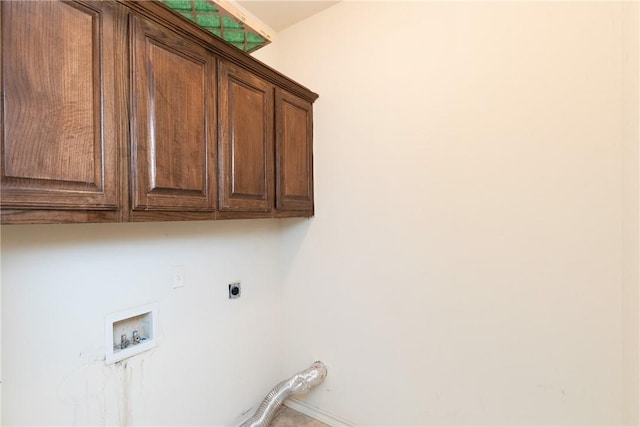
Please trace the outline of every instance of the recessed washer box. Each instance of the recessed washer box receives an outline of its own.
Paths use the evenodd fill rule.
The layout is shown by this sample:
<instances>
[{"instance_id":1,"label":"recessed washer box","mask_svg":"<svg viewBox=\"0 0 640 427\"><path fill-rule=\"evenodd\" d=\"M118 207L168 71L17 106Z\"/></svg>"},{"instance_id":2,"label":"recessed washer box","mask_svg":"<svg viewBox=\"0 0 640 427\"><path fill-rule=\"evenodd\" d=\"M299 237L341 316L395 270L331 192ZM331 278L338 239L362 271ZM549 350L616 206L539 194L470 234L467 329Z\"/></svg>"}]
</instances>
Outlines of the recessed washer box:
<instances>
[{"instance_id":1,"label":"recessed washer box","mask_svg":"<svg viewBox=\"0 0 640 427\"><path fill-rule=\"evenodd\" d=\"M141 307L123 311L106 316L105 321L105 342L106 364L109 365L145 351L157 346L156 334L157 304L151 304Z\"/></svg>"}]
</instances>

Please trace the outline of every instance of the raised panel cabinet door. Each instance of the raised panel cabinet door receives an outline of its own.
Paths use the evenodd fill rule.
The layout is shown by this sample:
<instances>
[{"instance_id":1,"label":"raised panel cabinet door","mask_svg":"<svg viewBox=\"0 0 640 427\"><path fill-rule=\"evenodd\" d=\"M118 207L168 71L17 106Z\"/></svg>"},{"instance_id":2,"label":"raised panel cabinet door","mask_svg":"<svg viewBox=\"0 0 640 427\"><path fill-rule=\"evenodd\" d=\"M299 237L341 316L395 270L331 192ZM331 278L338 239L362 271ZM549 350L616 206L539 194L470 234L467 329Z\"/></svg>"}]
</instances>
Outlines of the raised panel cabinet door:
<instances>
[{"instance_id":1,"label":"raised panel cabinet door","mask_svg":"<svg viewBox=\"0 0 640 427\"><path fill-rule=\"evenodd\" d=\"M215 99L215 60L211 54L196 43L167 29L163 29L141 17L132 15L131 22L132 92L132 206L133 210L174 210L213 211L215 207L216 110Z\"/></svg>"},{"instance_id":2,"label":"raised panel cabinet door","mask_svg":"<svg viewBox=\"0 0 640 427\"><path fill-rule=\"evenodd\" d=\"M0 106L0 171L2 208L33 208L79 210L117 210L118 200L117 142L115 137L114 40L114 5L102 2L16 1L1 1L0 6L0 77L2 94Z\"/></svg>"},{"instance_id":3,"label":"raised panel cabinet door","mask_svg":"<svg viewBox=\"0 0 640 427\"><path fill-rule=\"evenodd\" d=\"M274 87L270 84L247 71L235 67L228 63L222 62L220 66L219 91L220 115L219 162L219 210L227 211L270 212L273 206L273 155L273 97Z\"/></svg>"},{"instance_id":4,"label":"raised panel cabinet door","mask_svg":"<svg viewBox=\"0 0 640 427\"><path fill-rule=\"evenodd\" d=\"M283 90L277 89L276 96L276 205L278 210L309 211L312 215L314 206L313 191L312 104Z\"/></svg>"}]
</instances>

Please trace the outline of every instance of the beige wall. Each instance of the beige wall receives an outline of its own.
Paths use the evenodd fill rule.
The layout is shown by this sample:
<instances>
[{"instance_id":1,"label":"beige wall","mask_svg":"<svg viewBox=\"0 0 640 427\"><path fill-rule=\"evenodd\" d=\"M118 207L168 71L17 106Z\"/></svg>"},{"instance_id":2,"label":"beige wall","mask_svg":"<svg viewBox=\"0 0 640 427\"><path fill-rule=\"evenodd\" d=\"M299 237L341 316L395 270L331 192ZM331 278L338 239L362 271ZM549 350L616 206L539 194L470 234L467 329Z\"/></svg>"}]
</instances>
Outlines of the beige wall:
<instances>
[{"instance_id":1,"label":"beige wall","mask_svg":"<svg viewBox=\"0 0 640 427\"><path fill-rule=\"evenodd\" d=\"M630 425L640 425L639 402L640 355L639 348L640 335L639 302L640 295L638 286L640 274L639 230L639 185L640 179L639 168L640 158L639 141L640 127L639 123L640 75L639 59L640 43L640 2L626 2L622 9L622 52L623 56L622 67L622 115L623 119L622 135L623 157L622 163L623 189L622 205L623 209L622 226L623 248L622 256L623 280L622 304L623 310L623 360L624 376L623 391L625 398L625 421Z\"/></svg>"},{"instance_id":2,"label":"beige wall","mask_svg":"<svg viewBox=\"0 0 640 427\"><path fill-rule=\"evenodd\" d=\"M279 380L281 361L281 289L278 279L278 222L269 220L184 223L2 226L2 426L33 425L175 425L237 425L255 409L266 392ZM158 348L110 366L104 364L104 319L107 314L158 302ZM172 267L177 265L185 268L185 288L172 289ZM227 283L242 280L242 298L229 301Z\"/></svg>"},{"instance_id":3,"label":"beige wall","mask_svg":"<svg viewBox=\"0 0 640 427\"><path fill-rule=\"evenodd\" d=\"M634 94L623 95L623 85L634 84L630 66L622 63L623 49L638 30L628 30L627 5L601 2L344 2L284 31L260 56L320 94L315 110L316 217L310 221L291 221L282 238L282 274L284 281L285 373L318 357L329 364L329 378L306 402L360 425L615 425L636 423L637 372L628 356L637 357L637 303L623 302L626 295L637 295L637 260L629 249L637 246L637 234L623 247L623 232L637 228L637 157L622 167L626 154L637 151L636 116L622 145L622 123L638 101Z\"/></svg>"}]
</instances>

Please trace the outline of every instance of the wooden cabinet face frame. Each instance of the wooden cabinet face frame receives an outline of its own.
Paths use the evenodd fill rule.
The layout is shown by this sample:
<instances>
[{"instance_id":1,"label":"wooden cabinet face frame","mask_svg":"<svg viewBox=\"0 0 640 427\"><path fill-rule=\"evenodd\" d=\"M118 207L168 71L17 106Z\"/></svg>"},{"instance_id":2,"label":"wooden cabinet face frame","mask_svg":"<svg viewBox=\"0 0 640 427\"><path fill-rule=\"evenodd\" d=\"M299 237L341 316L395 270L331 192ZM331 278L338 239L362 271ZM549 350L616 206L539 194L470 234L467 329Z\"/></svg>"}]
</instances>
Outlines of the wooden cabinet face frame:
<instances>
[{"instance_id":1,"label":"wooden cabinet face frame","mask_svg":"<svg viewBox=\"0 0 640 427\"><path fill-rule=\"evenodd\" d=\"M0 76L2 95L0 110L0 178L2 182L2 208L36 208L80 210L116 210L118 206L118 140L116 136L114 73L114 4L103 2L0 2Z\"/></svg>"},{"instance_id":2,"label":"wooden cabinet face frame","mask_svg":"<svg viewBox=\"0 0 640 427\"><path fill-rule=\"evenodd\" d=\"M273 99L274 86L254 75L225 62L221 62L219 68L219 103L220 107L219 152L219 210L224 211L271 212L274 203L273 180L274 147L273 131Z\"/></svg>"},{"instance_id":3,"label":"wooden cabinet face frame","mask_svg":"<svg viewBox=\"0 0 640 427\"><path fill-rule=\"evenodd\" d=\"M133 15L130 20L131 35L132 127L131 143L132 163L131 186L133 210L215 211L216 174L216 106L215 101L216 67L215 58L208 51L189 39L157 26L143 18Z\"/></svg>"}]
</instances>

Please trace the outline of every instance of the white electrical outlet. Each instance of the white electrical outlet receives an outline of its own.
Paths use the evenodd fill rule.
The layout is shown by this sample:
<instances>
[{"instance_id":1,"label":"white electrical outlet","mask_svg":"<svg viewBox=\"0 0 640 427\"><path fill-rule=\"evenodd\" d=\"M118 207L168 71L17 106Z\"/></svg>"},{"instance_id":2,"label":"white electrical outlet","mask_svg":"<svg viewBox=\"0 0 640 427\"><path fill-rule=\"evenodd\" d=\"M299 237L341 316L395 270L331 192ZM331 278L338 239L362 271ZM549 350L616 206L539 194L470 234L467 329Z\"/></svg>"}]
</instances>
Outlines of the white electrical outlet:
<instances>
[{"instance_id":1,"label":"white electrical outlet","mask_svg":"<svg viewBox=\"0 0 640 427\"><path fill-rule=\"evenodd\" d=\"M185 267L183 266L174 266L172 270L171 281L172 279L172 286L174 289L184 287L185 285Z\"/></svg>"},{"instance_id":2,"label":"white electrical outlet","mask_svg":"<svg viewBox=\"0 0 640 427\"><path fill-rule=\"evenodd\" d=\"M229 299L235 299L240 298L241 294L241 284L240 280L235 282L231 283L228 285L229 293Z\"/></svg>"}]
</instances>

